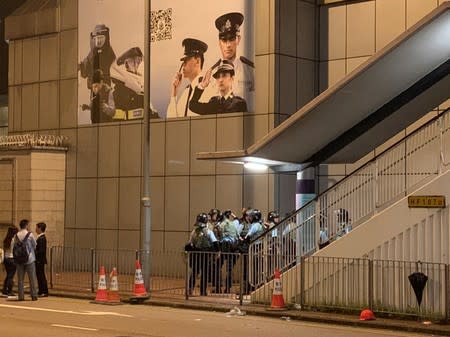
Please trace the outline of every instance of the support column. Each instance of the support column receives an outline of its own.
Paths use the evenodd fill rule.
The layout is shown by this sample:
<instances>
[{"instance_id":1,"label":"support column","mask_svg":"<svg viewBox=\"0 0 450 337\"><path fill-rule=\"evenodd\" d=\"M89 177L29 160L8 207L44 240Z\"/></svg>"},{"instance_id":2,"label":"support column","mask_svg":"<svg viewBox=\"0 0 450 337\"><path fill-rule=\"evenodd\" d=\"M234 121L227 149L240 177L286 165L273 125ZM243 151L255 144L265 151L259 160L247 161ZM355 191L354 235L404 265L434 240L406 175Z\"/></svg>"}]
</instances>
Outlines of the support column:
<instances>
[{"instance_id":1,"label":"support column","mask_svg":"<svg viewBox=\"0 0 450 337\"><path fill-rule=\"evenodd\" d=\"M298 226L296 236L296 256L303 256L305 252L311 249L315 243L315 231L314 220L306 222L304 221L311 216L310 212L302 212L297 215L296 221ZM297 173L296 188L296 208L297 210L305 205L316 196L315 181L315 168L308 168Z\"/></svg>"},{"instance_id":2,"label":"support column","mask_svg":"<svg viewBox=\"0 0 450 337\"><path fill-rule=\"evenodd\" d=\"M296 210L302 207L306 204L316 196L315 181L315 169L312 167L299 172L297 172L296 189Z\"/></svg>"}]
</instances>

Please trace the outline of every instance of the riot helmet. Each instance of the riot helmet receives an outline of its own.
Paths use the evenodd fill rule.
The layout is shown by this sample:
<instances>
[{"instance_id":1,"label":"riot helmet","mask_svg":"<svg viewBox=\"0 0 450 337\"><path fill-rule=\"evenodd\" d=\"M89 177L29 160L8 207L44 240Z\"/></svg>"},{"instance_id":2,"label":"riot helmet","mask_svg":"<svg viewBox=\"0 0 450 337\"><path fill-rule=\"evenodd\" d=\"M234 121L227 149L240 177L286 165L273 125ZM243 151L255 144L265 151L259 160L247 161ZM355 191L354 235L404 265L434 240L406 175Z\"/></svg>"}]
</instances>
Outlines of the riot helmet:
<instances>
[{"instance_id":1,"label":"riot helmet","mask_svg":"<svg viewBox=\"0 0 450 337\"><path fill-rule=\"evenodd\" d=\"M208 221L208 215L205 213L199 213L197 216L196 221L196 225L198 226L205 227Z\"/></svg>"},{"instance_id":2,"label":"riot helmet","mask_svg":"<svg viewBox=\"0 0 450 337\"><path fill-rule=\"evenodd\" d=\"M231 210L227 209L229 210L225 210L223 213L223 217L227 219L231 219L233 217L232 214L233 214Z\"/></svg>"},{"instance_id":3,"label":"riot helmet","mask_svg":"<svg viewBox=\"0 0 450 337\"><path fill-rule=\"evenodd\" d=\"M250 209L249 215L250 221L251 223L260 222L262 218L262 216L261 212L257 209L252 209L251 211Z\"/></svg>"},{"instance_id":4,"label":"riot helmet","mask_svg":"<svg viewBox=\"0 0 450 337\"><path fill-rule=\"evenodd\" d=\"M279 216L278 212L274 211L270 211L268 214L267 219L269 222L275 222L274 220L277 218L279 218ZM277 223L279 222L277 221L276 221Z\"/></svg>"},{"instance_id":5,"label":"riot helmet","mask_svg":"<svg viewBox=\"0 0 450 337\"><path fill-rule=\"evenodd\" d=\"M218 221L222 218L222 214L220 210L215 208L212 208L208 214L210 217L211 221Z\"/></svg>"}]
</instances>

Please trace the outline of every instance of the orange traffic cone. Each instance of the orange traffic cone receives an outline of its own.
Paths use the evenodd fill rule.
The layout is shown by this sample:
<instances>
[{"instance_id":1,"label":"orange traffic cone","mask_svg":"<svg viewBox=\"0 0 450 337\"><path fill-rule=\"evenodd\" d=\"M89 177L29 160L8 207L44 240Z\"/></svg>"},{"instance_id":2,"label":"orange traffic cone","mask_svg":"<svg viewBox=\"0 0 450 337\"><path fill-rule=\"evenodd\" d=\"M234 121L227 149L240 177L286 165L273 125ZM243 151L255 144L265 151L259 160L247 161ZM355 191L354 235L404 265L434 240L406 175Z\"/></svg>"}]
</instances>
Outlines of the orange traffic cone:
<instances>
[{"instance_id":1,"label":"orange traffic cone","mask_svg":"<svg viewBox=\"0 0 450 337\"><path fill-rule=\"evenodd\" d=\"M107 302L108 300L106 282L106 278L104 265L100 267L99 279L96 296L95 301L96 302Z\"/></svg>"},{"instance_id":2,"label":"orange traffic cone","mask_svg":"<svg viewBox=\"0 0 450 337\"><path fill-rule=\"evenodd\" d=\"M108 292L108 302L111 303L120 303L119 288L118 284L117 271L115 267L114 267L110 275L110 286Z\"/></svg>"},{"instance_id":3,"label":"orange traffic cone","mask_svg":"<svg viewBox=\"0 0 450 337\"><path fill-rule=\"evenodd\" d=\"M374 320L376 319L374 313L369 309L363 309L360 314L360 318L359 318L361 321Z\"/></svg>"},{"instance_id":4,"label":"orange traffic cone","mask_svg":"<svg viewBox=\"0 0 450 337\"><path fill-rule=\"evenodd\" d=\"M271 305L271 309L284 309L286 308L282 292L282 285L280 277L280 273L278 269L275 270L274 282L274 286Z\"/></svg>"},{"instance_id":5,"label":"orange traffic cone","mask_svg":"<svg viewBox=\"0 0 450 337\"><path fill-rule=\"evenodd\" d=\"M145 288L144 283L141 267L139 260L136 260L135 269L136 267L134 284L133 291L133 295L130 299L130 300L139 301L145 299L149 297L147 293Z\"/></svg>"}]
</instances>

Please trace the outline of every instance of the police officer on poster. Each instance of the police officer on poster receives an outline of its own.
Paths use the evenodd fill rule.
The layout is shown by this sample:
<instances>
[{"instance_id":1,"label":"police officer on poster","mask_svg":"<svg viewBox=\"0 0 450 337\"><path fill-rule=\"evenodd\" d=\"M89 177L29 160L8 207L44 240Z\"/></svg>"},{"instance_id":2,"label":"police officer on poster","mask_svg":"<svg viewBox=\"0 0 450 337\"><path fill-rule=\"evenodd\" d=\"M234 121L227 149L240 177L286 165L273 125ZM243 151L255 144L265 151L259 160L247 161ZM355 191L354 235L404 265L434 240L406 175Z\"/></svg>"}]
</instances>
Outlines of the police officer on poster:
<instances>
[{"instance_id":1,"label":"police officer on poster","mask_svg":"<svg viewBox=\"0 0 450 337\"><path fill-rule=\"evenodd\" d=\"M110 68L116 57L116 56L110 42L110 29L104 24L97 24L90 34L90 50L87 56L80 62L79 67L80 73L82 78L87 78L87 88L92 90L93 77L96 70L100 69L103 75L103 80L107 85L111 86L110 72Z\"/></svg>"},{"instance_id":2,"label":"police officer on poster","mask_svg":"<svg viewBox=\"0 0 450 337\"><path fill-rule=\"evenodd\" d=\"M234 78L233 93L237 96L244 98L250 110L253 109L253 99L255 87L254 74L254 63L250 60L243 56L238 56L238 47L241 41L240 28L244 20L243 14L236 12L231 12L218 17L215 21L215 25L219 32L219 44L222 56L222 59L218 60L213 66L213 69L219 66L224 59L234 64Z\"/></svg>"},{"instance_id":3,"label":"police officer on poster","mask_svg":"<svg viewBox=\"0 0 450 337\"><path fill-rule=\"evenodd\" d=\"M178 72L176 73L171 86L171 96L166 115L167 118L194 116L198 115L189 109L189 104L195 87L202 81L201 72L203 68L204 60L204 54L208 48L207 44L197 39L187 38L183 40L182 45L184 48L184 54L180 60L182 63ZM183 78L188 79L189 83L184 89L181 95L177 99L177 92Z\"/></svg>"},{"instance_id":4,"label":"police officer on poster","mask_svg":"<svg viewBox=\"0 0 450 337\"><path fill-rule=\"evenodd\" d=\"M231 62L224 60L216 69L214 74L212 75L216 81L216 85L219 95L211 97L209 101L204 103L200 102L199 101L202 96L204 91L208 86L211 75L211 68L207 71L203 79L195 89L190 102L189 107L192 111L201 115L221 113L242 112L247 112L247 105L245 100L241 97L234 95L233 91L234 69L233 65Z\"/></svg>"}]
</instances>

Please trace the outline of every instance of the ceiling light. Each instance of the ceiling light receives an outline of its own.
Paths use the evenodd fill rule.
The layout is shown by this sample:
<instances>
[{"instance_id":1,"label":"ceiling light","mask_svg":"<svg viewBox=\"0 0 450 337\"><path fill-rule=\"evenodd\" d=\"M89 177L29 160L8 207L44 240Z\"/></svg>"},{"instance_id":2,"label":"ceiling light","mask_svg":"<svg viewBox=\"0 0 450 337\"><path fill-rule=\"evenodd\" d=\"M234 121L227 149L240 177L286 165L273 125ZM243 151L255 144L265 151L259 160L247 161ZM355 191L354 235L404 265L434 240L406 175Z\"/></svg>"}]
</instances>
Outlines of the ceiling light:
<instances>
[{"instance_id":1,"label":"ceiling light","mask_svg":"<svg viewBox=\"0 0 450 337\"><path fill-rule=\"evenodd\" d=\"M247 169L254 171L263 171L267 169L268 167L267 165L259 163L250 162L246 162L245 164L244 162L244 167Z\"/></svg>"}]
</instances>

